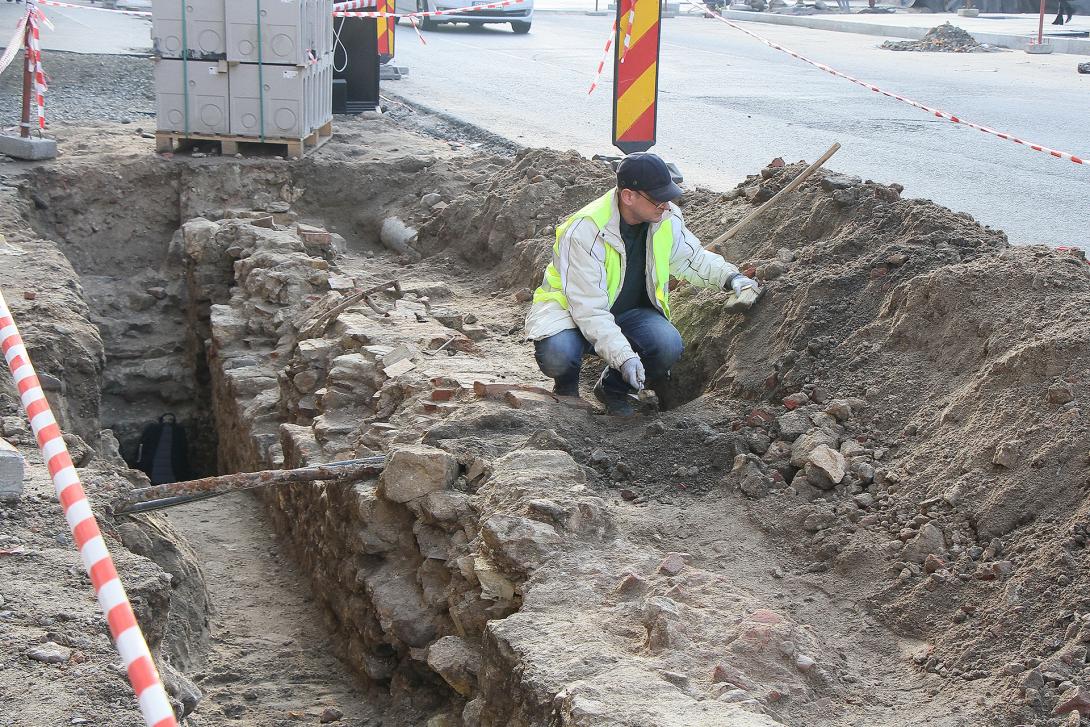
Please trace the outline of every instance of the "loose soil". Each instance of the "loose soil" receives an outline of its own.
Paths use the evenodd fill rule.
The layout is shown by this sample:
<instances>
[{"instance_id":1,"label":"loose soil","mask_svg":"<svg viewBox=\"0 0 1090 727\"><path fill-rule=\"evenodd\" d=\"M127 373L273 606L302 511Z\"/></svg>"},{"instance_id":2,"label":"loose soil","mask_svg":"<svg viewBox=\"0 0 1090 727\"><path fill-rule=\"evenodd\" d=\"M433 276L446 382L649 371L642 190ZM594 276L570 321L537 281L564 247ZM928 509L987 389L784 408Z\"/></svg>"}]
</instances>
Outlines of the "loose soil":
<instances>
[{"instance_id":1,"label":"loose soil","mask_svg":"<svg viewBox=\"0 0 1090 727\"><path fill-rule=\"evenodd\" d=\"M573 465L553 487L518 512L543 523L569 489L589 492L612 523L609 536L561 553L526 574L521 609L487 626L522 651L519 675L556 698L563 724L610 725L643 692L679 700L679 709L736 704L759 725L1077 725L1087 681L1090 614L1088 563L1090 432L1082 409L1090 394L1090 271L1083 256L1042 248L1010 248L1002 232L929 202L901 199L899 187L821 173L739 235L724 253L766 283L763 299L745 316L724 313L725 293L684 287L675 291L675 320L688 345L669 390L656 393L669 410L627 422L556 404L521 409L464 395L441 420L416 415L429 390L417 381L387 417L412 439L493 463L531 451ZM112 347L129 304L164 314L181 301L171 235L198 212L222 221L226 210L258 210L314 222L344 236L348 247L333 271L362 285L391 280L478 322L478 340L447 358L489 369L505 381L545 385L521 336L526 289L537 285L558 221L610 186L609 169L571 153L537 150L491 155L400 129L392 118L347 122L317 155L299 162L150 156L151 143L121 126L57 129L66 156L46 169L6 167L2 217L8 296L39 369L56 376L64 420L97 506L141 480L123 469L115 442L100 434L99 381L109 381ZM205 693L188 724L286 725L338 718L345 724L500 724L462 716L469 695L422 682L358 681L325 600L296 570L301 548L274 538L257 499L237 495L151 517L104 517L153 647ZM137 724L135 711L38 462L22 503L0 506L4 530L0 560L0 725ZM708 240L769 198L804 167L803 163L762 170L729 192L694 189L682 203L691 230ZM466 490L483 513L540 484L503 472ZM420 232L411 255L396 255L379 244L381 223L394 216ZM33 458L32 443L7 390L2 434ZM73 650L58 666L29 660L28 649L47 640ZM668 601L684 611L683 626L637 625ZM207 335L198 335L163 359L192 360ZM569 690L595 696L577 707L560 705ZM629 603L619 582L646 589L647 598ZM386 327L408 337L416 322L407 317ZM685 553L676 578L662 556ZM126 289L133 279L157 295ZM745 673L723 678L722 664Z\"/></svg>"}]
</instances>

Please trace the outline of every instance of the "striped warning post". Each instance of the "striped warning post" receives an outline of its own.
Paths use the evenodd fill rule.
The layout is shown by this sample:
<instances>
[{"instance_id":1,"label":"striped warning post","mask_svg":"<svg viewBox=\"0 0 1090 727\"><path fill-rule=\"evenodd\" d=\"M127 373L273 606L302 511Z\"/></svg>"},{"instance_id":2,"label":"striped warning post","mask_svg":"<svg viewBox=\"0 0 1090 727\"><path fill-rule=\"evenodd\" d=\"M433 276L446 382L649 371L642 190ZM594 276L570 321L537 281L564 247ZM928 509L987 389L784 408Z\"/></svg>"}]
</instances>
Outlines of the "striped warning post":
<instances>
[{"instance_id":1,"label":"striped warning post","mask_svg":"<svg viewBox=\"0 0 1090 727\"><path fill-rule=\"evenodd\" d=\"M617 3L616 32L614 39L614 73L613 144L625 154L644 151L654 146L656 139L658 66L661 27L660 16L661 9L658 0L631 0L630 3Z\"/></svg>"},{"instance_id":2,"label":"striped warning post","mask_svg":"<svg viewBox=\"0 0 1090 727\"><path fill-rule=\"evenodd\" d=\"M0 291L0 345L54 485L66 519L125 667L147 727L178 727L173 711L146 643L98 526L68 451L6 301Z\"/></svg>"},{"instance_id":3,"label":"striped warning post","mask_svg":"<svg viewBox=\"0 0 1090 727\"><path fill-rule=\"evenodd\" d=\"M395 50L395 31L396 17L381 16L376 18L378 38L378 53L381 64L393 59ZM395 13L395 0L377 0L376 11L391 14Z\"/></svg>"},{"instance_id":4,"label":"striped warning post","mask_svg":"<svg viewBox=\"0 0 1090 727\"><path fill-rule=\"evenodd\" d=\"M47 89L46 80L41 61L40 22L46 19L38 8L32 5L28 9L28 20L30 27L30 31L28 35L29 45L27 55L28 68L32 78L32 90L37 108L39 128L45 130L44 96Z\"/></svg>"}]
</instances>

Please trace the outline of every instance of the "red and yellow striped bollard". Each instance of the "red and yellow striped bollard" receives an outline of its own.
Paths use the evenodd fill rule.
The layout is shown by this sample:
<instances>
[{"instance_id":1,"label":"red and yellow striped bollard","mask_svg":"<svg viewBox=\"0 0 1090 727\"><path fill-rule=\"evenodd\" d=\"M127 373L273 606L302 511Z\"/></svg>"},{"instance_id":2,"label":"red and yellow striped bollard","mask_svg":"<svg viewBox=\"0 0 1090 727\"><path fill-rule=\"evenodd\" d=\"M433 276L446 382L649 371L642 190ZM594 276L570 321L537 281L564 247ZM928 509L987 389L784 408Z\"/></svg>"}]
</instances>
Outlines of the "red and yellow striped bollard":
<instances>
[{"instance_id":1,"label":"red and yellow striped bollard","mask_svg":"<svg viewBox=\"0 0 1090 727\"><path fill-rule=\"evenodd\" d=\"M380 63L386 63L394 57L395 49L395 33L396 17L376 17L378 40L378 51ZM396 13L395 0L377 0L376 12L383 13Z\"/></svg>"},{"instance_id":2,"label":"red and yellow striped bollard","mask_svg":"<svg viewBox=\"0 0 1090 727\"><path fill-rule=\"evenodd\" d=\"M613 144L625 154L648 151L656 142L658 66L660 42L661 8L658 0L621 0L617 4L617 17L614 50Z\"/></svg>"}]
</instances>

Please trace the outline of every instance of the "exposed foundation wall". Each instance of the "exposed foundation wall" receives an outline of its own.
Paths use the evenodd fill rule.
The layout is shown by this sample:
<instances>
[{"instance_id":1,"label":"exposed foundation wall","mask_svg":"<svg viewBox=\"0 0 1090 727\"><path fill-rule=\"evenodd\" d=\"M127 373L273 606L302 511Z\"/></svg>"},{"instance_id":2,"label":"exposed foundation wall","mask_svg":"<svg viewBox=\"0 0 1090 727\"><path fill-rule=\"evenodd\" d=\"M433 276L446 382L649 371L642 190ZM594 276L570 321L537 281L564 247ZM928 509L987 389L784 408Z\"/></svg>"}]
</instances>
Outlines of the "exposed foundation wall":
<instances>
[{"instance_id":1,"label":"exposed foundation wall","mask_svg":"<svg viewBox=\"0 0 1090 727\"><path fill-rule=\"evenodd\" d=\"M552 428L585 420L585 413L559 404L515 412L505 403L472 397L483 360L471 355L422 357L416 370L390 377L398 347L446 341L471 353L475 343L442 323L446 314L427 310L419 294L406 285L395 305L383 314L361 304L344 311L327 325L315 325L315 313L328 309L339 273L327 249L309 248L286 216L273 230L244 219L190 221L180 233L187 250L213 252L188 259L190 280L199 278L201 265L222 252L236 258L230 299L212 303L210 359L222 464L234 470L297 466L384 453L386 469L377 481L299 485L261 492L278 530L293 543L349 665L439 725L499 726L637 724L687 724L776 725L754 700L714 699L729 688L709 681L707 654L751 631L764 634L766 624L744 619L756 606L724 590L723 605L688 629L689 608L671 599L683 594L673 570L658 567L665 553L631 544L605 501L587 489L587 475ZM705 591L724 585L712 574L688 568L675 555L687 583ZM759 666L790 681L801 696L817 685L771 661ZM815 637L779 615L771 615L784 638L809 645ZM671 668L689 670L695 683L681 691L660 675ZM503 361L488 360L492 376L502 375ZM375 295L376 306L392 306L394 297Z\"/></svg>"},{"instance_id":2,"label":"exposed foundation wall","mask_svg":"<svg viewBox=\"0 0 1090 727\"><path fill-rule=\"evenodd\" d=\"M392 459L389 487L377 482L303 485L263 493L277 528L294 544L301 562L312 575L316 596L325 606L330 624L342 639L343 655L361 674L430 713L445 707L460 715L464 698L475 691L474 670L460 662L476 663L476 645L486 620L514 609L513 591L504 602L481 599L467 543L475 536L477 520L466 485L458 460L444 451L425 447L403 452ZM194 220L185 225L179 237L186 252L191 299L210 301L210 362L222 467L232 471L290 466L366 454L383 449L392 426L371 421L398 408L407 393L382 373L379 333L364 316L345 315L325 336L297 341L297 324L307 303L314 305L329 288L328 250L308 249L294 229L267 229L239 220ZM428 664L430 647L444 637L458 640L461 675L453 689ZM211 269L222 269L222 255L236 257L231 298L224 301L222 281L202 288L197 282L214 280Z\"/></svg>"}]
</instances>

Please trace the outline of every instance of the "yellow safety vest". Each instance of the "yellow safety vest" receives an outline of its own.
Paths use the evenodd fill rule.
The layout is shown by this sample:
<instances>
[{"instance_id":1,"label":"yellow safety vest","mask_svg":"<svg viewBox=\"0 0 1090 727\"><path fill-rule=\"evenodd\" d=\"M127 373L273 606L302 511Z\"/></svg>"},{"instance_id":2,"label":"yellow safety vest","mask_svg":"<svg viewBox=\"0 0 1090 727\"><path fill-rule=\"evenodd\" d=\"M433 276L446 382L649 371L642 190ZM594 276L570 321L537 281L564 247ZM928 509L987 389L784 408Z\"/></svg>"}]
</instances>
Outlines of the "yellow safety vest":
<instances>
[{"instance_id":1,"label":"yellow safety vest","mask_svg":"<svg viewBox=\"0 0 1090 727\"><path fill-rule=\"evenodd\" d=\"M652 239L652 246L656 277L655 297L665 316L670 318L669 299L669 284L670 259L674 242L672 218L668 218L659 225ZM616 190L612 190L575 213L557 228L554 255L560 257L560 241L571 226L579 220L590 219L600 231L607 225L615 209L614 196ZM605 257L604 264L606 276L608 305L612 306L620 292L622 272L622 255L611 245L605 243ZM544 284L535 291L534 302L555 301L567 311L569 303L563 291L561 277L554 264L550 263L546 269L545 278L551 290L546 290Z\"/></svg>"}]
</instances>

